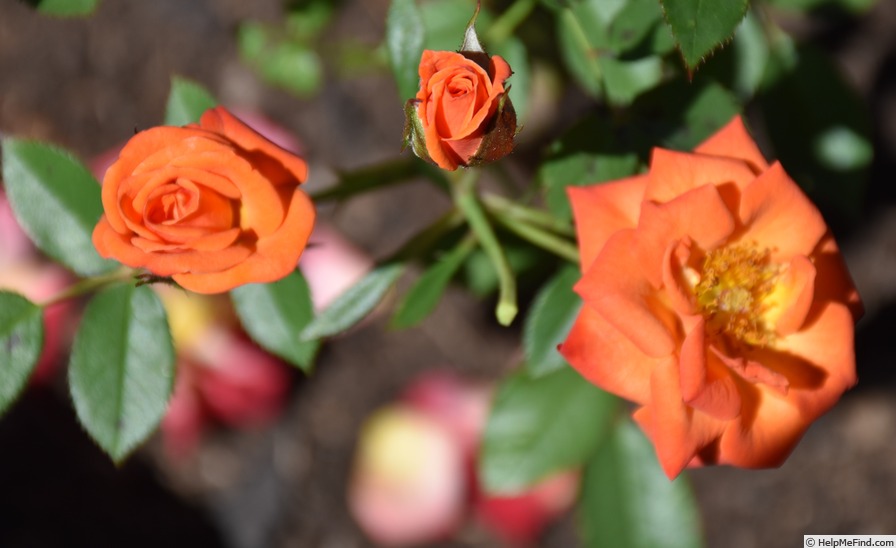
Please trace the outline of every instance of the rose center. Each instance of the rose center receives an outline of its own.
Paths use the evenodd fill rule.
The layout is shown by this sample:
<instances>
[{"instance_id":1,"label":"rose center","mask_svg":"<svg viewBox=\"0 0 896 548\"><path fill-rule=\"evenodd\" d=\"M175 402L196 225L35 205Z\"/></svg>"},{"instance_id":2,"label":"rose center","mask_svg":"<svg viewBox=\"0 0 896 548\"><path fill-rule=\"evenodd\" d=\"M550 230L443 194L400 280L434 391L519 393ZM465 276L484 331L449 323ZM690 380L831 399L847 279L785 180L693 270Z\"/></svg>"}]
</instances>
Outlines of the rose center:
<instances>
[{"instance_id":1,"label":"rose center","mask_svg":"<svg viewBox=\"0 0 896 548\"><path fill-rule=\"evenodd\" d=\"M699 280L694 287L697 305L707 321L708 326L713 332L721 333L752 346L765 346L773 342L774 332L763 318L768 309L767 298L774 288L780 269L770 261L770 252L746 245L732 245L709 251L704 258Z\"/></svg>"}]
</instances>

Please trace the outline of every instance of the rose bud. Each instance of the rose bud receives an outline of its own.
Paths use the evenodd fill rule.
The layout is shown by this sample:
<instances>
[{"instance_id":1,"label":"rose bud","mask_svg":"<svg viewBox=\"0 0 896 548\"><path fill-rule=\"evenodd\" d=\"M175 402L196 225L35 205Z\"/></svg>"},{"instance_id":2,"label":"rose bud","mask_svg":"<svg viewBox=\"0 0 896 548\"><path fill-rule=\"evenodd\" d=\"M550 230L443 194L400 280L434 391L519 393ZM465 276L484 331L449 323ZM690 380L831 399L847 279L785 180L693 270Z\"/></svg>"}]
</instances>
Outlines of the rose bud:
<instances>
[{"instance_id":1,"label":"rose bud","mask_svg":"<svg viewBox=\"0 0 896 548\"><path fill-rule=\"evenodd\" d=\"M271 142L219 106L204 113L199 123L181 127L156 127L140 132L130 139L104 175L102 194L104 214L93 231L93 243L101 255L173 280L185 288L198 293L221 293L243 284L271 282L282 278L294 270L312 230L315 214L312 202L299 188L307 176L307 162Z\"/></svg>"},{"instance_id":2,"label":"rose bud","mask_svg":"<svg viewBox=\"0 0 896 548\"><path fill-rule=\"evenodd\" d=\"M456 170L458 166L473 166L498 160L512 151L517 130L516 115L508 94L509 88L504 82L513 74L508 63L500 56L489 57L484 51L477 38L474 27L476 14L467 27L464 43L459 52L424 50L419 67L420 88L415 98L408 100L405 107L406 120L404 146L410 146L417 156L449 171Z\"/></svg>"},{"instance_id":3,"label":"rose bud","mask_svg":"<svg viewBox=\"0 0 896 548\"><path fill-rule=\"evenodd\" d=\"M822 216L778 162L767 163L738 116L690 153L654 148L648 173L587 187L569 187L568 191L575 218L583 276L575 288L585 303L560 352L583 377L606 390L638 404L633 417L653 443L664 471L672 479L687 466L722 464L748 468L775 467L783 463L812 422L825 413L856 380L853 325L862 312L861 302L833 237Z\"/></svg>"}]
</instances>

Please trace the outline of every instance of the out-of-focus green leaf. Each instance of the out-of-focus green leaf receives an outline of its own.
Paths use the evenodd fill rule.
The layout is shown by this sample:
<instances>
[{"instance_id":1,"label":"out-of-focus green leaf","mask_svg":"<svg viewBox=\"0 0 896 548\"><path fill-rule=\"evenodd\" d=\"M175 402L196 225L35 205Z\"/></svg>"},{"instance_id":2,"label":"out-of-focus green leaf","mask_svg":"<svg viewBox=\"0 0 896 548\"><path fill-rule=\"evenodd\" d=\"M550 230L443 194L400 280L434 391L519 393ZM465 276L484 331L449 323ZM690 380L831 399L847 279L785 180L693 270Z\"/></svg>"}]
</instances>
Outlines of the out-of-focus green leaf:
<instances>
[{"instance_id":1,"label":"out-of-focus green leaf","mask_svg":"<svg viewBox=\"0 0 896 548\"><path fill-rule=\"evenodd\" d=\"M93 246L92 235L94 227L103 213L100 186L85 166L68 152L43 143L7 138L2 143L3 180L10 202L18 220L34 243L43 251L78 274L84 276L94 275L114 269L116 263L101 258Z\"/></svg>"},{"instance_id":2,"label":"out-of-focus green leaf","mask_svg":"<svg viewBox=\"0 0 896 548\"><path fill-rule=\"evenodd\" d=\"M728 86L743 100L751 99L759 87L763 80L768 62L770 51L768 40L759 19L753 11L749 11L738 27L730 46L713 56L712 60L702 69L703 73L712 77Z\"/></svg>"},{"instance_id":3,"label":"out-of-focus green leaf","mask_svg":"<svg viewBox=\"0 0 896 548\"><path fill-rule=\"evenodd\" d=\"M400 264L388 264L378 267L334 300L330 305L311 321L301 333L301 340L312 340L330 336L346 330L361 320L377 305L399 277L403 271L405 265Z\"/></svg>"},{"instance_id":4,"label":"out-of-focus green leaf","mask_svg":"<svg viewBox=\"0 0 896 548\"><path fill-rule=\"evenodd\" d=\"M624 106L629 104L642 93L657 86L662 80L663 75L661 58L654 56L649 56L630 61L619 60L613 57L603 57L601 61L607 101L616 106Z\"/></svg>"},{"instance_id":5,"label":"out-of-focus green leaf","mask_svg":"<svg viewBox=\"0 0 896 548\"><path fill-rule=\"evenodd\" d=\"M629 420L621 420L613 426L586 470L579 507L579 517L585 545L589 547L624 546L628 548L697 548L702 546L698 511L692 494L684 476L671 482L659 466L652 445Z\"/></svg>"},{"instance_id":6,"label":"out-of-focus green leaf","mask_svg":"<svg viewBox=\"0 0 896 548\"><path fill-rule=\"evenodd\" d=\"M634 174L638 168L639 162L637 152L630 147L625 136L613 130L606 116L596 114L587 117L577 124L556 141L549 146L547 155L538 172L538 178L546 193L547 205L554 215L563 219L571 219L571 211L566 193L566 186L582 186L616 179Z\"/></svg>"},{"instance_id":7,"label":"out-of-focus green leaf","mask_svg":"<svg viewBox=\"0 0 896 548\"><path fill-rule=\"evenodd\" d=\"M490 493L511 494L521 492L551 473L581 465L589 459L605 435L615 413L616 399L587 382L571 368L564 368L533 380L523 372L511 376L499 387L485 430L479 462L479 471L486 491Z\"/></svg>"},{"instance_id":8,"label":"out-of-focus green leaf","mask_svg":"<svg viewBox=\"0 0 896 548\"><path fill-rule=\"evenodd\" d=\"M565 8L557 14L557 32L560 52L567 68L582 88L594 97L601 97L603 93L602 86L602 70L599 58L599 53L609 47L609 24L612 19L595 2L583 1L573 9ZM612 12L612 8L618 4L621 9L622 3L608 2L607 11Z\"/></svg>"},{"instance_id":9,"label":"out-of-focus green leaf","mask_svg":"<svg viewBox=\"0 0 896 548\"><path fill-rule=\"evenodd\" d=\"M573 285L582 277L577 267L566 266L544 285L536 296L525 321L522 341L526 359L526 370L531 377L539 377L565 367L566 363L557 350L557 346L566 338L582 305L580 297L573 291Z\"/></svg>"},{"instance_id":10,"label":"out-of-focus green leaf","mask_svg":"<svg viewBox=\"0 0 896 548\"><path fill-rule=\"evenodd\" d=\"M476 0L421 0L418 4L425 31L423 43L425 49L448 51L455 51L460 48L464 39L465 30L476 7ZM489 27L493 19L489 11L483 6L477 18L476 28L480 36L484 35L484 30ZM488 53L493 54L488 43L482 43L484 48Z\"/></svg>"},{"instance_id":11,"label":"out-of-focus green leaf","mask_svg":"<svg viewBox=\"0 0 896 548\"><path fill-rule=\"evenodd\" d=\"M782 36L782 41L776 44L765 84L757 98L762 108L766 129L774 150L774 155L782 164L789 175L807 191L827 214L845 221L856 220L862 207L867 180L867 173L872 157L869 115L859 96L846 84L831 62L823 53L809 46L795 48Z\"/></svg>"},{"instance_id":12,"label":"out-of-focus green leaf","mask_svg":"<svg viewBox=\"0 0 896 548\"><path fill-rule=\"evenodd\" d=\"M237 41L242 58L261 75L266 82L302 97L311 95L319 89L323 80L323 68L319 57L313 46L295 40L281 32L274 32L265 25L254 22L246 22L241 25L237 37Z\"/></svg>"},{"instance_id":13,"label":"out-of-focus green leaf","mask_svg":"<svg viewBox=\"0 0 896 548\"><path fill-rule=\"evenodd\" d=\"M99 4L99 0L38 0L36 4L39 11L45 14L54 16L65 17L87 16L93 13ZM28 3L36 3L32 1Z\"/></svg>"},{"instance_id":14,"label":"out-of-focus green leaf","mask_svg":"<svg viewBox=\"0 0 896 548\"><path fill-rule=\"evenodd\" d=\"M639 94L657 85L662 79L662 63L659 57L652 55L656 48L662 49L664 45L654 30L661 21L661 13L655 2L636 0L629 2L613 0L585 0L559 12L557 19L560 51L568 69L576 80L588 93L597 98L605 96L609 102L618 105L627 105Z\"/></svg>"},{"instance_id":15,"label":"out-of-focus green leaf","mask_svg":"<svg viewBox=\"0 0 896 548\"><path fill-rule=\"evenodd\" d=\"M397 308L391 320L391 326L400 329L412 327L422 321L434 310L445 291L450 281L461 267L474 246L474 241L472 239L463 241L424 272L413 286L408 291Z\"/></svg>"},{"instance_id":16,"label":"out-of-focus green leaf","mask_svg":"<svg viewBox=\"0 0 896 548\"><path fill-rule=\"evenodd\" d=\"M642 42L662 19L662 13L659 3L655 0L629 0L613 19L608 29L609 33L608 37L610 46L614 52L620 53L630 50Z\"/></svg>"},{"instance_id":17,"label":"out-of-focus green leaf","mask_svg":"<svg viewBox=\"0 0 896 548\"><path fill-rule=\"evenodd\" d=\"M642 121L630 124L628 128L631 140L635 143L641 143L639 150L645 151L654 146L680 150L690 150L722 127L740 112L740 104L732 93L711 79L697 75L692 83L675 80L641 96L633 108L642 114Z\"/></svg>"},{"instance_id":18,"label":"out-of-focus green leaf","mask_svg":"<svg viewBox=\"0 0 896 548\"><path fill-rule=\"evenodd\" d=\"M2 416L18 396L26 385L42 351L44 336L44 328L41 309L20 295L0 290L0 416Z\"/></svg>"},{"instance_id":19,"label":"out-of-focus green leaf","mask_svg":"<svg viewBox=\"0 0 896 548\"><path fill-rule=\"evenodd\" d=\"M205 111L216 106L218 102L211 93L201 85L194 81L178 76L173 76L171 82L171 87L166 106L164 121L165 125L174 126L182 126L192 123L198 123L201 116Z\"/></svg>"},{"instance_id":20,"label":"out-of-focus green leaf","mask_svg":"<svg viewBox=\"0 0 896 548\"><path fill-rule=\"evenodd\" d=\"M147 287L118 284L96 295L87 306L73 345L69 370L70 390L79 421L98 444L116 463L120 463L155 430L165 412L172 389L174 376L174 352L164 309L157 295Z\"/></svg>"},{"instance_id":21,"label":"out-of-focus green leaf","mask_svg":"<svg viewBox=\"0 0 896 548\"><path fill-rule=\"evenodd\" d=\"M404 101L415 96L419 86L419 78L418 69L424 45L424 39L425 33L422 16L414 0L392 0L387 17L385 38L391 64L398 88L400 98Z\"/></svg>"},{"instance_id":22,"label":"out-of-focus green leaf","mask_svg":"<svg viewBox=\"0 0 896 548\"><path fill-rule=\"evenodd\" d=\"M319 346L318 340L304 341L300 339L300 334L313 318L314 314L310 292L307 282L299 271L295 271L285 278L272 283L262 284L249 284L233 289L230 294L241 323L249 335L264 348L306 372L310 372L313 366L313 360Z\"/></svg>"},{"instance_id":23,"label":"out-of-focus green leaf","mask_svg":"<svg viewBox=\"0 0 896 548\"><path fill-rule=\"evenodd\" d=\"M748 0L730 0L722 2L707 2L703 0L661 0L667 22L671 29L688 71L693 72L706 56L729 39L744 16L749 4Z\"/></svg>"}]
</instances>

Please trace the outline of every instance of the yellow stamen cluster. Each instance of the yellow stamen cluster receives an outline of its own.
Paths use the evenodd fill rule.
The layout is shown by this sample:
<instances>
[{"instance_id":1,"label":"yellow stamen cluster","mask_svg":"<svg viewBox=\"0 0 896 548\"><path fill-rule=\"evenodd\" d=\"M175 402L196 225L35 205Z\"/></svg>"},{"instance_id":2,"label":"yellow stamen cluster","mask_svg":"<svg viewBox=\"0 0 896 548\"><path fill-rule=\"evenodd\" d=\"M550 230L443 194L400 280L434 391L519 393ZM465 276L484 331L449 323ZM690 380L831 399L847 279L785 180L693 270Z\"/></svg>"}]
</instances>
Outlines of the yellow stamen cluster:
<instances>
[{"instance_id":1,"label":"yellow stamen cluster","mask_svg":"<svg viewBox=\"0 0 896 548\"><path fill-rule=\"evenodd\" d=\"M700 277L694 288L697 305L707 321L710 330L723 333L751 346L765 346L773 341L774 333L763 319L767 307L766 300L774 288L778 270L770 261L770 252L746 245L732 245L710 251L705 256Z\"/></svg>"}]
</instances>

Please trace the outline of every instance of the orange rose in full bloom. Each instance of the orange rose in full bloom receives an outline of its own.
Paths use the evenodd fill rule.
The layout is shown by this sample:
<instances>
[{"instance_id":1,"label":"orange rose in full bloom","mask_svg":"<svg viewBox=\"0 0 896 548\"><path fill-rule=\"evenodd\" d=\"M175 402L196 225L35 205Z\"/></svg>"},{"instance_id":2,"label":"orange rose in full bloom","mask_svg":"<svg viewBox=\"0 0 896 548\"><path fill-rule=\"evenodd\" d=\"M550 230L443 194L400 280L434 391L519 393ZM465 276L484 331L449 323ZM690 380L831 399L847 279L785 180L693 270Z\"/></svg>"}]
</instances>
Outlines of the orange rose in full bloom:
<instances>
[{"instance_id":1,"label":"orange rose in full bloom","mask_svg":"<svg viewBox=\"0 0 896 548\"><path fill-rule=\"evenodd\" d=\"M855 320L861 315L861 304L833 238L820 214L778 163L768 165L738 117L690 153L654 149L648 173L600 185L569 189L580 245L583 277L576 287L585 304L560 352L588 381L639 405L633 417L651 439L667 476L674 477L687 465L724 464L750 468L778 466L784 461L812 421L829 409L856 380L853 340Z\"/></svg>"},{"instance_id":2,"label":"orange rose in full bloom","mask_svg":"<svg viewBox=\"0 0 896 548\"><path fill-rule=\"evenodd\" d=\"M516 128L516 117L504 83L512 74L510 67L501 56L489 57L481 51L465 51L457 52L424 50L419 67L420 87L415 99L410 100L406 109L408 120L405 139L417 155L447 170L456 170L458 166L468 166L496 160L512 151Z\"/></svg>"},{"instance_id":3,"label":"orange rose in full bloom","mask_svg":"<svg viewBox=\"0 0 896 548\"><path fill-rule=\"evenodd\" d=\"M278 280L293 271L312 230L315 214L311 200L298 188L307 176L307 162L262 137L220 106L205 112L199 123L181 127L157 127L138 133L122 148L117 161L108 168L103 181L102 198L105 213L93 231L93 242L101 256L113 258L131 267L144 268L158 276L170 276L182 287L200 293L219 293L247 283L262 283Z\"/></svg>"}]
</instances>

